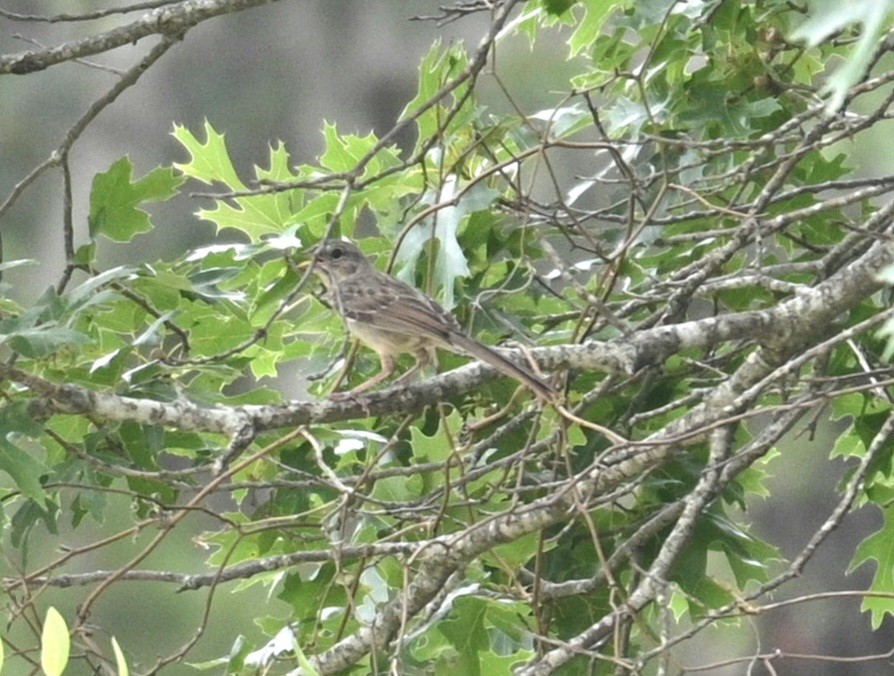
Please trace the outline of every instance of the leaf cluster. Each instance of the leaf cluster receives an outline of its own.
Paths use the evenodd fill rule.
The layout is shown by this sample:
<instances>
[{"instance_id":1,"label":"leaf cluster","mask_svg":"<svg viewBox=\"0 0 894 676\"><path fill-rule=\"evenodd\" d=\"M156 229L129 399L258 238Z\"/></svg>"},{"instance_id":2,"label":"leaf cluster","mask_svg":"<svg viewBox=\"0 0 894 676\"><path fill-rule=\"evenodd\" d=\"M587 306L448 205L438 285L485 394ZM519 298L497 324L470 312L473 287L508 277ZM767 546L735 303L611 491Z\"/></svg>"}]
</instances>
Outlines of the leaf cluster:
<instances>
[{"instance_id":1,"label":"leaf cluster","mask_svg":"<svg viewBox=\"0 0 894 676\"><path fill-rule=\"evenodd\" d=\"M132 578L208 591L206 622L214 622L214 591L228 582L246 599L276 599L287 612L252 617L262 638L234 637L231 653L197 667L239 673L370 671L411 673L605 673L649 667L719 617L738 617L796 574L855 503L882 505L886 523L856 550L853 563L880 562L866 608L876 628L891 611L890 532L890 373L877 329L887 317L878 274L889 261L891 176L858 176L840 143L869 133L887 116L891 74L884 68L889 12L824 9L806 21L789 2L533 1L497 3L487 40L476 50L436 43L420 62L418 88L393 130L382 135L341 133L335 123L322 125L323 151L315 162L296 165L282 142L271 146L264 166L238 171L223 134L209 121L199 131L175 124L173 135L187 157L135 179L127 156L96 176L89 196L89 242L71 251L63 281L26 306L3 289L0 345L5 351L0 469L7 478L0 523L24 563L41 535L106 523L120 495L132 506L128 524L113 536L3 582L30 607L32 587L50 590L60 580L90 589L73 623L75 636L110 585ZM369 352L349 350L340 321L308 270L311 249L326 238L354 238L377 265L437 297L482 343L508 342L553 376L564 406L541 406L505 379L474 374L450 391L448 375L372 396L352 409L319 401L343 379L359 384L379 368ZM790 565L743 517L756 498L775 498L766 473L788 431L824 417L842 422L830 449L855 463L841 478L841 502ZM221 241L168 261L103 268L101 251L112 242L132 248L153 225L150 206L198 185L203 206L194 215L215 225ZM552 40L561 35L576 73L546 109L524 110L500 68L506 42ZM202 567L184 574L142 567L188 519L201 514ZM108 577L65 577L70 560L151 528L158 533ZM481 104L487 63L510 113ZM304 378L303 400L288 402L282 382L296 372ZM444 384L448 395L426 408L413 399ZM179 652L162 658L150 670L184 660L201 631ZM831 56L848 64L823 83ZM441 370L452 370L465 360L442 354ZM406 127L416 136L405 148L393 140ZM369 401L389 408L371 416Z\"/></svg>"}]
</instances>

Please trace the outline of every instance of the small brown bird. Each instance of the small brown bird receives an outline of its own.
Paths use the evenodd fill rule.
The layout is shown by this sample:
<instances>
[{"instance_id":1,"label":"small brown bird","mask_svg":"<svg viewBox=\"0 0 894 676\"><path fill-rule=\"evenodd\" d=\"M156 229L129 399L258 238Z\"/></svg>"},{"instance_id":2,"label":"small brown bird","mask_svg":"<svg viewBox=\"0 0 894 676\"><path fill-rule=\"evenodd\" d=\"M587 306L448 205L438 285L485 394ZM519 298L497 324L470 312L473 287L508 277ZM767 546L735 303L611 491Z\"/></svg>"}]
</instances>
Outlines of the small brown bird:
<instances>
[{"instance_id":1,"label":"small brown bird","mask_svg":"<svg viewBox=\"0 0 894 676\"><path fill-rule=\"evenodd\" d=\"M345 241L329 239L323 242L314 252L313 265L328 290L333 309L343 317L349 331L378 354L381 364L381 372L346 394L357 394L367 390L389 377L396 369L396 355L414 351L417 361L413 368L397 380L403 380L427 364L431 360L430 349L438 347L472 356L490 365L502 373L523 383L542 399L553 402L556 398L555 390L540 377L465 334L456 319L431 298L405 283L377 270L356 245Z\"/></svg>"}]
</instances>

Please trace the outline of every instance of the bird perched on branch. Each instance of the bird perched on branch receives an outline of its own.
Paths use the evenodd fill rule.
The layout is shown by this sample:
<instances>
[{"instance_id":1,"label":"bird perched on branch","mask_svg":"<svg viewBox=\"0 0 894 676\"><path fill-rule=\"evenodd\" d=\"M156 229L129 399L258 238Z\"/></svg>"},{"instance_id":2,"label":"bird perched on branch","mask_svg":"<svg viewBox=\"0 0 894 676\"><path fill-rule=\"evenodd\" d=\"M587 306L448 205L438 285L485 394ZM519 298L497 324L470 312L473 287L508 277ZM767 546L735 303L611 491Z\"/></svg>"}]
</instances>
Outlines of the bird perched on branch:
<instances>
[{"instance_id":1,"label":"bird perched on branch","mask_svg":"<svg viewBox=\"0 0 894 676\"><path fill-rule=\"evenodd\" d=\"M344 320L349 331L378 354L381 364L380 373L345 394L354 395L366 391L390 376L396 369L396 355L408 352L416 353L416 364L397 381L403 380L430 362L432 348L442 348L474 357L524 384L543 400L555 401L556 391L538 375L467 335L453 316L427 295L399 280L377 270L356 245L347 241L328 239L318 246L313 255L313 270L319 275L327 289L332 307Z\"/></svg>"}]
</instances>

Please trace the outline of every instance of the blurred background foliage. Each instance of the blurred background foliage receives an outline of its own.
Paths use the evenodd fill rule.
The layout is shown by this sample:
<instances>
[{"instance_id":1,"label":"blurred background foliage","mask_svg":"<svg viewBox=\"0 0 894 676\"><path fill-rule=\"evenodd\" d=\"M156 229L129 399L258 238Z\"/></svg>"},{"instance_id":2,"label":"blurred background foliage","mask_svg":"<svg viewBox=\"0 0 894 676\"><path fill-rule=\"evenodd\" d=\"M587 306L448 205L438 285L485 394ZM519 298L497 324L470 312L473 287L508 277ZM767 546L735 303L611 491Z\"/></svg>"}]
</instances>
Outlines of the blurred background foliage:
<instances>
[{"instance_id":1,"label":"blurred background foliage","mask_svg":"<svg viewBox=\"0 0 894 676\"><path fill-rule=\"evenodd\" d=\"M209 293L194 303L195 318L177 298L180 321L211 322L192 336L198 356L222 350L214 341L233 324L216 324L201 311L208 298L240 315L240 291L257 300L255 322L287 295L275 280L291 273L281 259L255 258L262 235L276 234L241 214L221 213L234 202L191 196L192 191L241 190L245 185L224 185L227 160L242 182L261 177L256 168L280 167L275 179L286 182L297 165L344 172L435 86L425 78L444 71L444 59L455 59L458 71L490 25L488 12L473 13L455 22L411 21L414 16L439 15L438 2L395 3L321 0L279 3L203 22L90 125L72 151L73 224L79 245L102 232L95 263L100 271L151 264L172 277L186 269L191 289ZM852 61L859 39L796 61L800 73L776 73L772 54L803 16L784 3L686 2L677 13L696 24L710 16L702 34L736 45L724 54L707 54L669 38L649 58L665 71L649 95L655 106L646 114L636 97L607 96L600 111L608 128L627 138L655 132L650 115L661 120L666 135L698 127L706 142L738 131L745 139L772 130L813 101L807 97L781 112L779 82L803 81ZM669 3L605 3L625 13L614 29L643 39L599 41L601 3L587 1L568 13L519 24L500 44L496 78L486 69L475 85L475 109L457 124L472 129L482 110L498 118L556 108L570 90L609 83L659 31ZM256 648L276 631L277 621L318 610L307 570L305 587L269 589L255 582L216 590L212 596L137 582L114 585L92 612L93 640L105 642L111 627L134 664L148 664L177 650L194 631L209 604L215 614L187 661L200 663L229 655L240 633ZM5 195L53 150L78 116L109 87L115 75L82 64L68 63L35 74L0 77L0 124L5 169L0 176L0 194ZM827 416L782 442L765 481L772 503L747 496L754 533L792 558L834 505L842 466L826 454L840 428ZM677 650L680 662L699 663L752 652L755 645L806 654L863 655L888 651L892 634L890 617L873 633L856 599L830 602L829 611L782 610L746 621L737 632L708 629ZM274 329L252 357L215 365L184 384L192 400L260 403L306 396L306 375L327 365L339 323L317 305L304 306L301 327L317 350L308 356ZM32 512L14 514L4 542L8 574L30 570L155 514L160 505L132 498L132 490L167 501L178 494L163 483L131 477L128 489L83 493L50 537ZM10 298L25 306L38 301L66 264L60 225L64 197L55 174L41 177L2 219L4 260L33 259L37 263L4 271ZM853 514L811 562L810 574L786 587L790 595L869 586L871 565L845 575L858 543L881 525L877 510ZM221 526L212 513L232 513L233 501L215 496L142 564L149 569L194 572L215 545L236 545L233 531L205 537ZM891 129L888 120L826 149L811 167L831 180L842 164L868 176L891 174ZM345 234L375 235L369 204L374 205L378 231L393 237L404 223L404 196L424 194L424 178L403 173L339 223ZM626 186L590 184L580 178L597 174L590 155L558 149L553 159L554 176L531 181L530 197L548 199L558 184L579 182L582 209L622 203ZM63 42L116 26L115 16L97 22L45 24L0 19L0 49L5 54L32 48L17 33L41 45ZM136 467L163 451L192 461L218 452L187 432L155 438L136 424L118 430ZM463 234L472 275L458 282L476 290L523 280L506 262L490 264L488 243L471 229ZM155 531L137 530L113 545L77 556L78 571L114 570L153 539ZM149 199L154 228L134 237L140 223L107 215L131 180L137 196ZM263 495L246 489L241 511L272 519L312 508L303 496L264 503ZM413 432L423 448L437 458L439 439L459 432L459 420L429 415ZM333 194L330 206L285 223L305 245L322 236L337 205ZM637 264L660 272L699 258L710 245L700 242ZM416 279L448 304L459 269L441 270ZM95 451L104 441L79 418L61 417L54 423ZM129 364L114 369L72 368L68 377L111 387ZM55 589L42 596L70 617L83 600L83 588ZM4 2L3 10L47 15L72 10L69 2ZM149 364L130 392L163 397L170 387ZM395 164L427 136L409 124L393 137ZM567 107L566 116L547 120L569 137L591 116L585 107ZM508 294L502 307L519 319L536 317L543 309L525 297ZM102 55L103 64L124 69L149 49L141 44ZM590 608L571 604L557 611L568 633L589 619ZM706 548L695 568L727 573L730 559ZM499 326L460 307L461 318L492 339L502 334ZM184 253L222 242L235 245L181 268ZM418 488L381 481L381 500L416 496ZM496 248L522 254L532 250L506 228ZM132 287L161 304L165 292L147 275ZM745 309L773 295L724 296L729 309ZM497 126L488 131L522 147L524 130ZM29 627L18 622L8 632L11 647L28 643ZM851 30L851 25L807 26L805 38ZM199 272L237 269L244 259L242 272L196 284ZM386 242L369 237L364 245L383 261L391 255ZM603 226L606 243L619 243L624 231L616 224ZM656 153L652 165L685 166L685 159ZM493 566L528 561L524 545ZM476 166L457 156L446 163L474 176ZM680 488L650 485L658 504ZM561 568L570 550L563 548L543 564ZM348 452L331 460L340 471L357 460ZM675 479L698 476L695 467L667 470ZM497 382L487 392L507 399L511 386ZM888 673L888 664L861 665L861 673ZM816 673L814 665L795 664L787 673ZM254 539L233 556L251 558ZM181 175L215 184L180 184ZM480 231L500 228L501 220L483 222ZM825 662L822 673L850 673ZM678 59L673 50L692 50L691 60ZM677 98L684 79L692 100ZM218 231L225 214L237 225ZM626 270L632 280L648 278L642 271ZM108 4L81 2L78 12ZM100 303L86 288L81 301ZM717 225L708 217L692 231ZM468 199L497 200L487 191ZM301 461L286 456L284 463L301 468ZM62 356L56 375L71 366ZM181 664L169 673L193 673ZM872 34L869 16L861 35ZM375 368L361 356L360 369ZM680 28L680 40L695 39ZM745 92L733 102L729 91Z\"/></svg>"}]
</instances>

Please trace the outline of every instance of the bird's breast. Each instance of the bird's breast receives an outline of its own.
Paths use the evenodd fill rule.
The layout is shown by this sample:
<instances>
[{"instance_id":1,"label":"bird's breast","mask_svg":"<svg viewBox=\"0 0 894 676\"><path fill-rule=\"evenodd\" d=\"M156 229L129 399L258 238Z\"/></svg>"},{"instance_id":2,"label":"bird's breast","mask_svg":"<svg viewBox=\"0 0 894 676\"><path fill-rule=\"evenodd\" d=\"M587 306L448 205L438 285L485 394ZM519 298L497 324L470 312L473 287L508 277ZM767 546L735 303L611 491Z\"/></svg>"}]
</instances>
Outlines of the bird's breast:
<instances>
[{"instance_id":1,"label":"bird's breast","mask_svg":"<svg viewBox=\"0 0 894 676\"><path fill-rule=\"evenodd\" d=\"M421 348L436 346L441 341L436 341L427 336L389 330L377 325L348 318L346 322L349 331L370 348L380 354L399 354L407 352L413 352Z\"/></svg>"}]
</instances>

